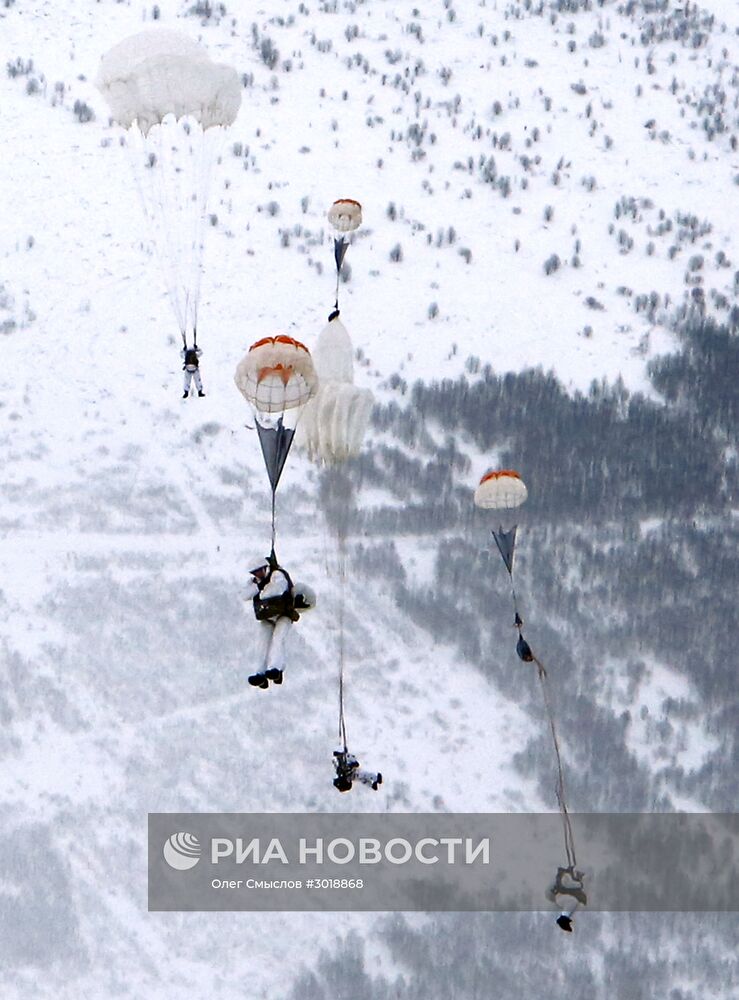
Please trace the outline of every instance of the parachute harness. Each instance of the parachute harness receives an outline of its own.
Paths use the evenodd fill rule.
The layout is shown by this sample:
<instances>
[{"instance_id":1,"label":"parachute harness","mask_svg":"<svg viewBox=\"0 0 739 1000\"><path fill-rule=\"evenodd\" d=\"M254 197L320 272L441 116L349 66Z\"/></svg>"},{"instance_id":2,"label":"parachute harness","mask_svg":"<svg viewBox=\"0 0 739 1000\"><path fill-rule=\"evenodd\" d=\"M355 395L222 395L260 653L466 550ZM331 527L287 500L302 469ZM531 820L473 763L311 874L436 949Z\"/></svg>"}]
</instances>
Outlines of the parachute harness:
<instances>
[{"instance_id":1,"label":"parachute harness","mask_svg":"<svg viewBox=\"0 0 739 1000\"><path fill-rule=\"evenodd\" d=\"M140 203L146 219L153 235L153 243L160 265L168 295L177 320L184 346L186 346L184 314L179 300L174 245L168 206L161 171L154 169L157 153L148 153L147 164L143 162L147 152L145 137L137 125L133 125L128 135L135 140L135 148L126 140L126 147L132 167ZM153 203L158 204L161 214L161 225L157 226L153 211ZM161 162L161 126L159 132L159 162ZM145 188L150 192L148 199Z\"/></svg>"},{"instance_id":2,"label":"parachute harness","mask_svg":"<svg viewBox=\"0 0 739 1000\"><path fill-rule=\"evenodd\" d=\"M548 684L547 673L542 663L537 657L533 655L533 661L536 665L544 703L552 738L556 761L557 773L557 781L555 787L555 792L562 819L565 851L569 866L576 866L576 859L573 832L566 800L565 789L564 772L560 749L559 741Z\"/></svg>"}]
</instances>

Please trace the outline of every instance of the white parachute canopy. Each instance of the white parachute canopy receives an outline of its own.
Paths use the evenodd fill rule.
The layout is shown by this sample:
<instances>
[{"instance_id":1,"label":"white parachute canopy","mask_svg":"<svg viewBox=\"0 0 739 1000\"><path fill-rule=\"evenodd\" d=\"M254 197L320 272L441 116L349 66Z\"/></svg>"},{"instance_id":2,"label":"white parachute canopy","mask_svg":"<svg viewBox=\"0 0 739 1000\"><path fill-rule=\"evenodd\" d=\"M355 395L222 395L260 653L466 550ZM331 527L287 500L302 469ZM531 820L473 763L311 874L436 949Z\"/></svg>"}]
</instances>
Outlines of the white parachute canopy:
<instances>
[{"instance_id":1,"label":"white parachute canopy","mask_svg":"<svg viewBox=\"0 0 739 1000\"><path fill-rule=\"evenodd\" d=\"M322 331L313 352L314 364L320 381L318 392L305 408L299 430L299 444L308 451L309 457L320 464L334 465L357 455L361 449L373 403L373 395L369 389L360 389L353 384L353 347L347 330L338 318L333 318Z\"/></svg>"},{"instance_id":2,"label":"white parachute canopy","mask_svg":"<svg viewBox=\"0 0 739 1000\"><path fill-rule=\"evenodd\" d=\"M145 213L151 225L169 294L183 338L196 333L208 193L212 168L222 144L224 129L235 121L241 102L241 84L235 69L212 61L205 49L180 32L159 28L138 33L115 46L102 59L96 83L108 102L113 120L128 130L127 144Z\"/></svg>"},{"instance_id":3,"label":"white parachute canopy","mask_svg":"<svg viewBox=\"0 0 739 1000\"><path fill-rule=\"evenodd\" d=\"M191 115L204 129L232 124L238 113L241 100L241 88L236 70L211 61L206 50L182 33L165 29L154 29L131 36L111 49L102 59L96 84L108 101L113 118L125 128L136 122L142 134L146 134L169 115L179 118Z\"/></svg>"}]
</instances>

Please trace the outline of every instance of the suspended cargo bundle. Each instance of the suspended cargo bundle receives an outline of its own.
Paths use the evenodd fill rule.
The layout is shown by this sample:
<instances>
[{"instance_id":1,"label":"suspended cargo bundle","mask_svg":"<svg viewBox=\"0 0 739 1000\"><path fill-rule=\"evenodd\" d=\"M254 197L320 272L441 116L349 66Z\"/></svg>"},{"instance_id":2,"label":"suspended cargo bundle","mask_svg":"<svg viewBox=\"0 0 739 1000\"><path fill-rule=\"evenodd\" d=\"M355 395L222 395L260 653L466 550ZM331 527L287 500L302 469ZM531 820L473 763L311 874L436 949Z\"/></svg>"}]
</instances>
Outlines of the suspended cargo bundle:
<instances>
[{"instance_id":1,"label":"suspended cargo bundle","mask_svg":"<svg viewBox=\"0 0 739 1000\"><path fill-rule=\"evenodd\" d=\"M185 348L190 338L196 346L206 211L212 169L222 145L225 129L235 121L241 102L241 82L234 68L211 61L206 50L181 32L158 28L142 32L120 42L103 57L96 83L108 102L113 120L127 130L127 145L140 197L163 268L166 286Z\"/></svg>"}]
</instances>

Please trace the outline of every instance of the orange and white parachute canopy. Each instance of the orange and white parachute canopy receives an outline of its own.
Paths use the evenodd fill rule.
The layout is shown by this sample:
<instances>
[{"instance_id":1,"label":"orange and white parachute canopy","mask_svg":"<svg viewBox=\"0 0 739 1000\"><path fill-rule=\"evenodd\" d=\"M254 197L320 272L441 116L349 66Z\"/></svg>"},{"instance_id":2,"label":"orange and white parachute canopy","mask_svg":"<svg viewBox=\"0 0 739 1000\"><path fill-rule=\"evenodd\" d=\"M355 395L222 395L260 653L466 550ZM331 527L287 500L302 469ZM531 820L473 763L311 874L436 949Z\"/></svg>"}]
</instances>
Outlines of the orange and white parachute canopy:
<instances>
[{"instance_id":1,"label":"orange and white parachute canopy","mask_svg":"<svg viewBox=\"0 0 739 1000\"><path fill-rule=\"evenodd\" d=\"M489 470L482 477L474 495L474 502L476 506L486 509L510 509L522 505L527 499L528 491L519 473L514 470Z\"/></svg>"},{"instance_id":2,"label":"orange and white parachute canopy","mask_svg":"<svg viewBox=\"0 0 739 1000\"><path fill-rule=\"evenodd\" d=\"M306 404L317 390L318 380L309 351L302 343L288 336L279 335L261 339L252 346L238 365L234 377L235 383L251 406L255 415L257 432L274 496L294 438L296 426Z\"/></svg>"},{"instance_id":3,"label":"orange and white parachute canopy","mask_svg":"<svg viewBox=\"0 0 739 1000\"><path fill-rule=\"evenodd\" d=\"M261 339L252 345L236 369L234 380L241 393L258 414L278 414L303 407L318 389L318 380L310 353L302 343L285 334Z\"/></svg>"},{"instance_id":4,"label":"orange and white parachute canopy","mask_svg":"<svg viewBox=\"0 0 739 1000\"><path fill-rule=\"evenodd\" d=\"M362 208L360 203L352 199L338 199L332 205L327 213L329 221L333 228L342 233L354 231L361 225L362 219Z\"/></svg>"}]
</instances>

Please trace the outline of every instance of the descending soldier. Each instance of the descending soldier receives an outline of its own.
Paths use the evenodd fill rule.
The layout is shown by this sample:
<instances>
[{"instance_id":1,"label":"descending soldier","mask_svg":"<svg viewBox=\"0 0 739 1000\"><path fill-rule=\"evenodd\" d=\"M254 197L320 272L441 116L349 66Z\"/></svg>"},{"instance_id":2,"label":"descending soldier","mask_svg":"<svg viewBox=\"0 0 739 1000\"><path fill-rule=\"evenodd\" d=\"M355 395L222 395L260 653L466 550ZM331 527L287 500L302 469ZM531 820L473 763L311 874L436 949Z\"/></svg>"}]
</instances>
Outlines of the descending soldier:
<instances>
[{"instance_id":1,"label":"descending soldier","mask_svg":"<svg viewBox=\"0 0 739 1000\"><path fill-rule=\"evenodd\" d=\"M285 661L285 646L291 624L298 621L301 613L314 607L316 602L315 594L307 585L293 582L286 570L280 567L273 551L268 558L262 561L251 571L251 578L244 594L244 599L253 601L254 615L259 623L260 640L259 669L248 677L249 684L264 689L268 688L270 681L278 685L282 684Z\"/></svg>"},{"instance_id":2,"label":"descending soldier","mask_svg":"<svg viewBox=\"0 0 739 1000\"><path fill-rule=\"evenodd\" d=\"M557 905L561 910L556 922L562 930L571 933L573 929L572 924L572 917L579 905L587 906L587 897L583 887L584 879L584 874L573 866L567 867L558 867L556 876L551 886L546 890L546 898Z\"/></svg>"},{"instance_id":3,"label":"descending soldier","mask_svg":"<svg viewBox=\"0 0 739 1000\"><path fill-rule=\"evenodd\" d=\"M199 398L205 396L199 369L199 359L202 353L201 349L195 346L191 348L184 347L180 353L183 360L184 381L183 388L183 398L188 398L190 393L191 384L194 379Z\"/></svg>"},{"instance_id":4,"label":"descending soldier","mask_svg":"<svg viewBox=\"0 0 739 1000\"><path fill-rule=\"evenodd\" d=\"M376 791L383 780L381 773L368 772L360 768L359 762L353 754L345 749L335 750L333 754L336 777L332 782L339 792L350 791L355 780L370 787Z\"/></svg>"}]
</instances>

